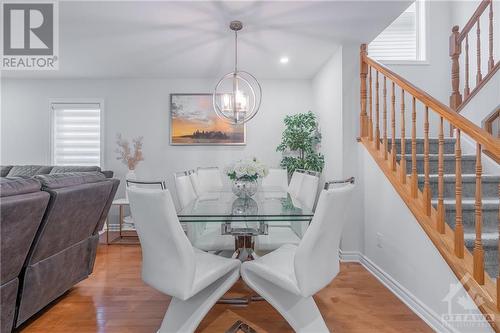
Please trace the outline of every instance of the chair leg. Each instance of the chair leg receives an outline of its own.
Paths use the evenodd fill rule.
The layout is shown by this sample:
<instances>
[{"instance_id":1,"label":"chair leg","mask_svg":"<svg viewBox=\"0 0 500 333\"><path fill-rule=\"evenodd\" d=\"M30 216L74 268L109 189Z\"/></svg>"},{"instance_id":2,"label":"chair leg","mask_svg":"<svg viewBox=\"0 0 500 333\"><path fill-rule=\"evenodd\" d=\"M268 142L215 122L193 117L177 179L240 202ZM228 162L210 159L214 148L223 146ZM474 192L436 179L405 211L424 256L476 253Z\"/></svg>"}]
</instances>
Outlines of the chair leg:
<instances>
[{"instance_id":1,"label":"chair leg","mask_svg":"<svg viewBox=\"0 0 500 333\"><path fill-rule=\"evenodd\" d=\"M247 285L264 298L283 316L295 331L301 333L312 332L317 333L329 331L312 296L304 297L293 294L266 280L254 273L246 267L242 265L241 274L243 279Z\"/></svg>"},{"instance_id":2,"label":"chair leg","mask_svg":"<svg viewBox=\"0 0 500 333\"><path fill-rule=\"evenodd\" d=\"M158 333L168 333L181 332L183 333L194 332L197 327L204 317L216 302L232 287L239 277L239 267L232 270L209 286L187 300L184 301L177 298L173 297L169 305Z\"/></svg>"}]
</instances>

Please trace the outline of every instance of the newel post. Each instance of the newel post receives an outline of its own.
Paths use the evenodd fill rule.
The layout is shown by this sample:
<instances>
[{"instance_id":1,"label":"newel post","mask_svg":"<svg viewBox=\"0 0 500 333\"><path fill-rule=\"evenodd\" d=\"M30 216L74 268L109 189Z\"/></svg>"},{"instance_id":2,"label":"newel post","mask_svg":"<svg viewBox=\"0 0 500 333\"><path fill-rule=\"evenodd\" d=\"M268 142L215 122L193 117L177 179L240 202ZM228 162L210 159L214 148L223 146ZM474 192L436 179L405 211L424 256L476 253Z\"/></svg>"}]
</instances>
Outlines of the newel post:
<instances>
[{"instance_id":1,"label":"newel post","mask_svg":"<svg viewBox=\"0 0 500 333\"><path fill-rule=\"evenodd\" d=\"M368 71L368 66L364 59L367 54L367 44L361 44L360 49L360 102L361 106L360 115L360 137L366 137L368 134L368 128L367 105L367 84L366 80Z\"/></svg>"},{"instance_id":2,"label":"newel post","mask_svg":"<svg viewBox=\"0 0 500 333\"><path fill-rule=\"evenodd\" d=\"M459 63L459 57L461 53L461 44L458 39L459 39L459 27L455 25L452 29L452 33L449 40L449 52L452 62L451 73L452 93L450 97L450 107L455 111L462 102L462 96L460 92Z\"/></svg>"}]
</instances>

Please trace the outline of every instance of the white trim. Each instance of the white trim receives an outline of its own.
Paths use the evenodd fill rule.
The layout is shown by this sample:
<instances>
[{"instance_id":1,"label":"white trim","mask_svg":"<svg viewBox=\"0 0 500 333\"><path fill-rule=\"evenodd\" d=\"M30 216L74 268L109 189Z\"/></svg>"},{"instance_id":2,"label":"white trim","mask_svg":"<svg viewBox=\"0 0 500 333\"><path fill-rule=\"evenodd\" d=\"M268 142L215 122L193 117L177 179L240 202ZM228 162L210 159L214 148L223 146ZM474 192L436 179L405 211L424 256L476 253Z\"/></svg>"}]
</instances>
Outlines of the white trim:
<instances>
[{"instance_id":1,"label":"white trim","mask_svg":"<svg viewBox=\"0 0 500 333\"><path fill-rule=\"evenodd\" d=\"M105 104L103 98L49 98L48 102L49 118L49 124L50 122L49 131L49 148L48 165L52 165L54 160L53 143L54 138L53 137L54 131L53 124L54 122L52 106L54 104L73 104L71 103L99 104L100 110L100 137L101 135L100 144L100 168L104 170L106 169L105 160L105 145L106 141L105 120Z\"/></svg>"},{"instance_id":2,"label":"white trim","mask_svg":"<svg viewBox=\"0 0 500 333\"><path fill-rule=\"evenodd\" d=\"M388 289L436 332L459 332L455 329L443 324L441 317L421 301L407 289L400 284L392 277L384 271L368 258L361 253L356 251L345 251L339 250L340 257L342 262L358 262L373 275Z\"/></svg>"}]
</instances>

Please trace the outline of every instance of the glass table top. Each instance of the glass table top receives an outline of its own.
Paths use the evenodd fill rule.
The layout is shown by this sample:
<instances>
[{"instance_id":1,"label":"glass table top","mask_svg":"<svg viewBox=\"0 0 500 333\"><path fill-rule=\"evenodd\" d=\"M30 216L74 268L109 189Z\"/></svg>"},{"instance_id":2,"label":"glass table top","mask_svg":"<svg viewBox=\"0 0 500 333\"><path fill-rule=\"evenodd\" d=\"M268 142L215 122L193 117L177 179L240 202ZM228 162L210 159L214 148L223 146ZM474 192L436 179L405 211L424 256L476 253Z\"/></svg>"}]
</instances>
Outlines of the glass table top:
<instances>
[{"instance_id":1,"label":"glass table top","mask_svg":"<svg viewBox=\"0 0 500 333\"><path fill-rule=\"evenodd\" d=\"M311 209L303 207L298 199L292 198L287 192L271 191L263 191L257 192L251 199L244 199L238 198L230 191L221 191L217 192L209 192L201 195L178 213L179 220L184 223L195 222L236 222L240 221L245 222L284 222L282 221L293 222L309 221L313 218L313 213Z\"/></svg>"}]
</instances>

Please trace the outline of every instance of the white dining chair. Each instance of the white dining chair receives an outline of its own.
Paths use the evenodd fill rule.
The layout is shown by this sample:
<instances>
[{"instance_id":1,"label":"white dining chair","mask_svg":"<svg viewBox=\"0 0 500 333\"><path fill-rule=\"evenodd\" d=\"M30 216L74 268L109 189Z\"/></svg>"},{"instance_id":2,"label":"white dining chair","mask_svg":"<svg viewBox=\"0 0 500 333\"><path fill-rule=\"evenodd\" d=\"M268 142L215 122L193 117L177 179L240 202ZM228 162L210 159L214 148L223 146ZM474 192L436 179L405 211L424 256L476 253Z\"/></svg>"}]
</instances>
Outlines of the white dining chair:
<instances>
[{"instance_id":1,"label":"white dining chair","mask_svg":"<svg viewBox=\"0 0 500 333\"><path fill-rule=\"evenodd\" d=\"M192 247L184 233L178 220L172 199L168 190L157 190L134 188L128 188L130 204L136 223L137 232L139 237L143 255L142 270L142 278L144 282L161 292L172 297L158 333L183 332L193 332L210 309L229 289L239 278L240 261L233 259L229 259L207 253Z\"/></svg>"},{"instance_id":2,"label":"white dining chair","mask_svg":"<svg viewBox=\"0 0 500 333\"><path fill-rule=\"evenodd\" d=\"M264 191L279 191L286 192L288 187L288 177L287 170L285 169L274 168L270 168L267 176L262 179L261 186Z\"/></svg>"},{"instance_id":3,"label":"white dining chair","mask_svg":"<svg viewBox=\"0 0 500 333\"><path fill-rule=\"evenodd\" d=\"M189 175L185 172L178 172L174 174L174 178L178 201L179 199L180 208L183 209L197 198L197 196L193 186Z\"/></svg>"},{"instance_id":4,"label":"white dining chair","mask_svg":"<svg viewBox=\"0 0 500 333\"><path fill-rule=\"evenodd\" d=\"M221 223L217 222L207 222L201 221L199 222L191 222L182 224L190 241L194 247L204 251L234 251L234 237L230 235L221 235ZM179 172L174 174L176 190L181 210L198 198L192 185L189 171L184 172Z\"/></svg>"},{"instance_id":5,"label":"white dining chair","mask_svg":"<svg viewBox=\"0 0 500 333\"><path fill-rule=\"evenodd\" d=\"M303 174L299 192L297 198L299 207L304 207L310 210L314 210L315 205L318 191L319 179L319 174L315 173L310 174ZM291 222L290 226L300 238L302 238L309 224L308 222Z\"/></svg>"},{"instance_id":6,"label":"white dining chair","mask_svg":"<svg viewBox=\"0 0 500 333\"><path fill-rule=\"evenodd\" d=\"M329 332L329 331L312 296L330 283L339 271L339 246L343 227L346 220L345 216L354 186L351 182L340 187L329 188L322 190L314 217L306 233L298 246L289 244L283 245L278 249L255 260L243 263L241 269L242 278L250 288L266 299L283 316L296 332Z\"/></svg>"},{"instance_id":7,"label":"white dining chair","mask_svg":"<svg viewBox=\"0 0 500 333\"><path fill-rule=\"evenodd\" d=\"M260 251L271 251L276 249L285 244L293 244L298 245L309 225L308 221L282 221L269 223L268 231L268 235L259 235L256 240L256 248ZM318 173L314 173L308 174L304 171L296 171L292 177L296 176L298 187L296 191L298 197L294 197L291 193L290 195L293 205L299 208L304 208L308 210L313 211L317 195L319 180Z\"/></svg>"},{"instance_id":8,"label":"white dining chair","mask_svg":"<svg viewBox=\"0 0 500 333\"><path fill-rule=\"evenodd\" d=\"M199 195L203 193L214 191L218 191L222 189L223 185L220 171L218 167L200 167L197 169L198 187L200 192Z\"/></svg>"},{"instance_id":9,"label":"white dining chair","mask_svg":"<svg viewBox=\"0 0 500 333\"><path fill-rule=\"evenodd\" d=\"M199 196L201 193L200 185L199 184L198 175L196 171L194 170L188 170L187 172L191 181L193 188L197 196Z\"/></svg>"},{"instance_id":10,"label":"white dining chair","mask_svg":"<svg viewBox=\"0 0 500 333\"><path fill-rule=\"evenodd\" d=\"M295 170L292 175L288 188L288 193L293 197L298 197L299 191L300 193L300 188L303 178L304 174L305 174L303 170Z\"/></svg>"}]
</instances>

